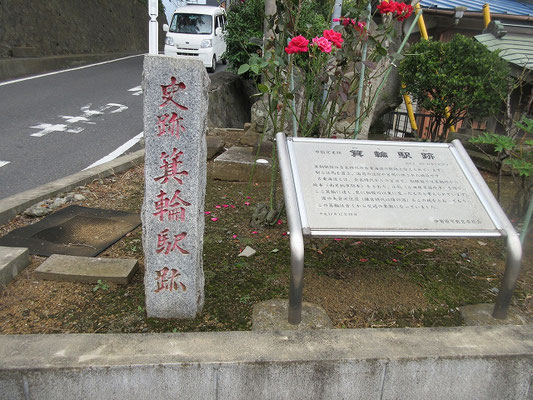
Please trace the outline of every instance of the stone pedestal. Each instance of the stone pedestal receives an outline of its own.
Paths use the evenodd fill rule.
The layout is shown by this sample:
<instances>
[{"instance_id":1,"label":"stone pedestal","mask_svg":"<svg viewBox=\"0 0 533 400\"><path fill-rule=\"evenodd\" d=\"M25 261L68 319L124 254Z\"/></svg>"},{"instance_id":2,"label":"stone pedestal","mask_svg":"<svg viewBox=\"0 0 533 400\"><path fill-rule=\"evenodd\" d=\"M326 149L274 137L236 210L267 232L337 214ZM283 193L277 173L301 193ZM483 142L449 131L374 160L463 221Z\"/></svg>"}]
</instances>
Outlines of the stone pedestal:
<instances>
[{"instance_id":1,"label":"stone pedestal","mask_svg":"<svg viewBox=\"0 0 533 400\"><path fill-rule=\"evenodd\" d=\"M143 82L144 102L145 167L145 194L142 214L143 226L143 244L145 256L145 279L146 309L148 317L169 318L193 318L202 309L204 298L204 279L202 261L204 222L204 205L206 178L206 137L209 78L201 61L154 55L146 55L144 62Z\"/></svg>"}]
</instances>

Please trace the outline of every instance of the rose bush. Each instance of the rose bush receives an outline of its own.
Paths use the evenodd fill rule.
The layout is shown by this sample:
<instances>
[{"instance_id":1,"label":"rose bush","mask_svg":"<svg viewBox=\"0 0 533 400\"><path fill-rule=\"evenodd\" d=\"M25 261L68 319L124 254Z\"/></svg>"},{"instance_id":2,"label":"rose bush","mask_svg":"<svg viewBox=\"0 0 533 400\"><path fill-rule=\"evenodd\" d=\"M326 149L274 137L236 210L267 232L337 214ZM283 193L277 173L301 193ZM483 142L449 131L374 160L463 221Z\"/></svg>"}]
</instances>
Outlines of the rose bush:
<instances>
[{"instance_id":1,"label":"rose bush","mask_svg":"<svg viewBox=\"0 0 533 400\"><path fill-rule=\"evenodd\" d=\"M348 104L356 101L362 65L366 66L361 104L362 111L359 123L368 115L374 100L371 95L376 88L375 82L384 72L381 61L388 60L385 64L390 63L391 57L387 49L391 40L398 35L396 21L403 21L412 14L412 7L407 4L393 1L380 3L372 16L364 10L353 7L347 10L345 15L335 20L340 24L332 29L323 29L321 35L311 36L300 30L301 1L289 0L279 0L278 5L278 13L272 23L272 30L277 34L267 45L262 56L253 54L248 63L241 65L239 73L252 73L262 77L257 89L262 93L274 131L287 130L287 122L296 124L299 135L331 137L336 121L345 117ZM382 15L382 23L370 31L367 21ZM368 46L367 60L361 60L364 46ZM290 84L294 75L294 85Z\"/></svg>"}]
</instances>

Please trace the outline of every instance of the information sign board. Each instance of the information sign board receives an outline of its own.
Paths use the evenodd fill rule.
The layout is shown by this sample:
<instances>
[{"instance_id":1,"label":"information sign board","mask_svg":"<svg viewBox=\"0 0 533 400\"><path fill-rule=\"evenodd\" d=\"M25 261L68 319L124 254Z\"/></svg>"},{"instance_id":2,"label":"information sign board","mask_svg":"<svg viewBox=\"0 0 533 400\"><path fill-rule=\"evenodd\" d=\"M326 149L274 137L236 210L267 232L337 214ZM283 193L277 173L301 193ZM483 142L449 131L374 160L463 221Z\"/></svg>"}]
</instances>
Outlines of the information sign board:
<instances>
[{"instance_id":1,"label":"information sign board","mask_svg":"<svg viewBox=\"0 0 533 400\"><path fill-rule=\"evenodd\" d=\"M494 318L505 318L520 271L522 254L521 244L516 231L487 186L460 142L456 140L451 143L391 142L305 138L288 138L281 132L276 135L279 162L290 235L291 257L291 272L288 321L297 325L301 319L305 244L303 236L337 237L504 237L508 254L506 268L493 312Z\"/></svg>"},{"instance_id":2,"label":"information sign board","mask_svg":"<svg viewBox=\"0 0 533 400\"><path fill-rule=\"evenodd\" d=\"M387 231L388 235L395 231L422 231L438 235L447 231L474 233L478 235L500 235L497 219L491 215L490 209L484 205L484 199L475 182L471 180L452 144L364 141L358 140L312 139L296 138L288 140L288 149L295 178L295 184L302 225L304 229L308 228L312 234L319 234L324 231L351 231L355 229L367 231Z\"/></svg>"}]
</instances>

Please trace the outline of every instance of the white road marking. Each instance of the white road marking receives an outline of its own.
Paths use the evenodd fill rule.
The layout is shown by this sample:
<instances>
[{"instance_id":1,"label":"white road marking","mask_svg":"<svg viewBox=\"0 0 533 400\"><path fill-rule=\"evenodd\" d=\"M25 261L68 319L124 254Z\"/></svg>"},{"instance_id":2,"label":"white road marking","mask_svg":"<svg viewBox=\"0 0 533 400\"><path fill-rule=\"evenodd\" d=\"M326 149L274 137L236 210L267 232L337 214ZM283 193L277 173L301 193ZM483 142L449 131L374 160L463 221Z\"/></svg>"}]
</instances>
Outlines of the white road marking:
<instances>
[{"instance_id":1,"label":"white road marking","mask_svg":"<svg viewBox=\"0 0 533 400\"><path fill-rule=\"evenodd\" d=\"M143 136L143 131L128 141L106 156L95 162L89 166L84 169L85 170L97 166L114 159L121 155L126 151L132 147L138 142L140 141Z\"/></svg>"},{"instance_id":2,"label":"white road marking","mask_svg":"<svg viewBox=\"0 0 533 400\"><path fill-rule=\"evenodd\" d=\"M2 167L10 163L9 161L1 161L0 159L0 167Z\"/></svg>"},{"instance_id":3,"label":"white road marking","mask_svg":"<svg viewBox=\"0 0 533 400\"><path fill-rule=\"evenodd\" d=\"M89 121L87 117L81 116L73 117L75 116L59 116L67 121L64 121L69 124L74 123L80 122L89 123ZM95 124L94 122L91 124Z\"/></svg>"},{"instance_id":4,"label":"white road marking","mask_svg":"<svg viewBox=\"0 0 533 400\"><path fill-rule=\"evenodd\" d=\"M91 104L86 105L80 108L84 115L76 116L59 116L65 120L66 124L56 124L42 123L38 125L29 127L35 129L41 129L40 131L32 134L29 136L37 137L41 137L53 132L65 132L77 134L82 132L86 128L80 127L75 127L69 128L69 125L74 123L97 124L88 120L93 116L98 115L104 115L105 111L109 114L119 113L128 109L128 107L124 105L116 103L109 103L95 110L90 110Z\"/></svg>"},{"instance_id":5,"label":"white road marking","mask_svg":"<svg viewBox=\"0 0 533 400\"><path fill-rule=\"evenodd\" d=\"M142 88L141 86L137 86L128 90L129 92L133 92L132 95L135 96L139 96L143 93Z\"/></svg>"},{"instance_id":6,"label":"white road marking","mask_svg":"<svg viewBox=\"0 0 533 400\"><path fill-rule=\"evenodd\" d=\"M139 57L145 54L139 54L116 59L102 62L83 66L62 70L33 76L22 78L4 82L0 82L0 86L12 84L24 81L53 75L83 69L115 62L135 57Z\"/></svg>"},{"instance_id":7,"label":"white road marking","mask_svg":"<svg viewBox=\"0 0 533 400\"><path fill-rule=\"evenodd\" d=\"M100 110L104 111L114 107L116 107L118 108L114 110L109 112L110 114L123 112L124 111L128 109L128 107L127 106L115 103L109 103Z\"/></svg>"},{"instance_id":8,"label":"white road marking","mask_svg":"<svg viewBox=\"0 0 533 400\"><path fill-rule=\"evenodd\" d=\"M83 106L80 109L83 113L85 117L90 117L94 115L101 115L104 113L100 110L90 110L91 105L92 106L91 102L90 104Z\"/></svg>"},{"instance_id":9,"label":"white road marking","mask_svg":"<svg viewBox=\"0 0 533 400\"><path fill-rule=\"evenodd\" d=\"M30 128L41 129L40 131L32 134L29 136L37 137L41 137L53 132L63 132L74 133L76 134L81 132L85 129L80 127L71 129L67 129L67 125L63 124L52 124L44 123L35 126L31 126Z\"/></svg>"}]
</instances>

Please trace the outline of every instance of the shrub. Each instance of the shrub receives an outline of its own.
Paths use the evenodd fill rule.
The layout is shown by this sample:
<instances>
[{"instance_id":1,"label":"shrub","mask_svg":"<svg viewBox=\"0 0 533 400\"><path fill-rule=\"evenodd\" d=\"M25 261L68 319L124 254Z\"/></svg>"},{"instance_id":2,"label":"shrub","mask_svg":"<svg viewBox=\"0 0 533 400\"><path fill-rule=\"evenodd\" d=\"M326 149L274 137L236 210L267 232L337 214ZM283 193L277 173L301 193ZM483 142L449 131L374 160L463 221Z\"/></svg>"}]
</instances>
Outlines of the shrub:
<instances>
[{"instance_id":1,"label":"shrub","mask_svg":"<svg viewBox=\"0 0 533 400\"><path fill-rule=\"evenodd\" d=\"M499 112L508 86L509 69L505 61L500 58L497 53L491 52L482 44L462 35L457 35L448 43L429 41L425 40L415 44L410 48L409 52L401 62L400 73L402 80L406 86L405 92L411 94L417 101L419 106L433 114L435 122L430 131L432 141L443 141L449 128L461 119L468 115L478 118L495 115ZM441 123L444 128L444 137L437 137Z\"/></svg>"},{"instance_id":2,"label":"shrub","mask_svg":"<svg viewBox=\"0 0 533 400\"><path fill-rule=\"evenodd\" d=\"M239 2L234 4L227 12L227 27L226 40L227 48L224 56L229 64L229 70L236 72L240 65L247 63L251 54L256 52L261 48L257 45L250 42L250 38L262 38L263 34L264 4L264 0L247 0L244 2Z\"/></svg>"}]
</instances>

